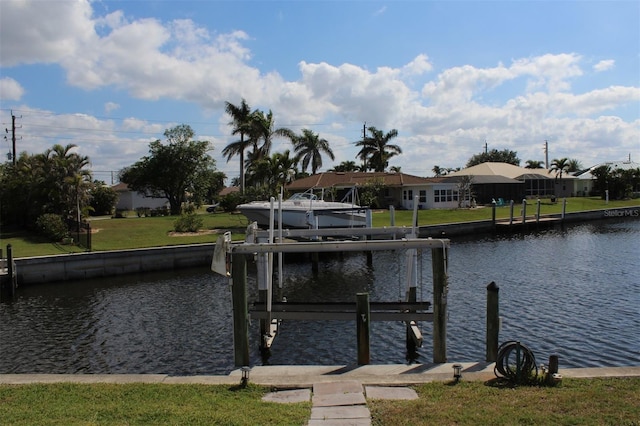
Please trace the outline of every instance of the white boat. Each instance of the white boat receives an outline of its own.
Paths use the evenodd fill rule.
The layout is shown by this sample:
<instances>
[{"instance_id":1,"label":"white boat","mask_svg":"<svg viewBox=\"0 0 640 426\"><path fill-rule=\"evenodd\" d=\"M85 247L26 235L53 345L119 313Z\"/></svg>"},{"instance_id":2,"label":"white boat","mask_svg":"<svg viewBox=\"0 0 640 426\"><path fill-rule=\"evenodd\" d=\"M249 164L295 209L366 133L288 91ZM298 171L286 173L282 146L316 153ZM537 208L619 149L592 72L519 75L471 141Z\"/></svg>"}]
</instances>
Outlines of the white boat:
<instances>
[{"instance_id":1,"label":"white boat","mask_svg":"<svg viewBox=\"0 0 640 426\"><path fill-rule=\"evenodd\" d=\"M296 193L286 200L281 201L282 215L282 228L338 228L365 227L367 223L367 209L352 203L345 202L325 201L310 192ZM271 209L271 201L254 201L249 203L238 205L237 209L252 222L256 222L259 226L267 228L271 226L269 222ZM274 227L278 227L278 204L277 200L274 204Z\"/></svg>"}]
</instances>

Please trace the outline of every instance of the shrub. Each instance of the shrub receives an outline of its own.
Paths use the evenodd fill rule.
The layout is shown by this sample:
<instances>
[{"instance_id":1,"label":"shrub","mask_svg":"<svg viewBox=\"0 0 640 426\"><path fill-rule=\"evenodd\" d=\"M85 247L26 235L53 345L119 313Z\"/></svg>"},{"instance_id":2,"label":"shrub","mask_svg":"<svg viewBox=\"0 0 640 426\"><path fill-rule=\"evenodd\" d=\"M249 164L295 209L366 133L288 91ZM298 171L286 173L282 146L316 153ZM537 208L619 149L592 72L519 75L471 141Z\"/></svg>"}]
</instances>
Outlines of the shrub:
<instances>
[{"instance_id":1,"label":"shrub","mask_svg":"<svg viewBox=\"0 0 640 426\"><path fill-rule=\"evenodd\" d=\"M235 193L230 193L226 195L219 200L219 204L223 211L228 213L236 210L237 205L241 204L242 199L240 194L237 192L233 192Z\"/></svg>"},{"instance_id":2,"label":"shrub","mask_svg":"<svg viewBox=\"0 0 640 426\"><path fill-rule=\"evenodd\" d=\"M181 215L174 223L174 230L177 232L197 232L203 225L203 220L197 215L193 213Z\"/></svg>"},{"instance_id":3,"label":"shrub","mask_svg":"<svg viewBox=\"0 0 640 426\"><path fill-rule=\"evenodd\" d=\"M69 237L69 230L62 217L59 215L47 213L38 217L36 221L36 227L41 234L53 241L60 241Z\"/></svg>"}]
</instances>

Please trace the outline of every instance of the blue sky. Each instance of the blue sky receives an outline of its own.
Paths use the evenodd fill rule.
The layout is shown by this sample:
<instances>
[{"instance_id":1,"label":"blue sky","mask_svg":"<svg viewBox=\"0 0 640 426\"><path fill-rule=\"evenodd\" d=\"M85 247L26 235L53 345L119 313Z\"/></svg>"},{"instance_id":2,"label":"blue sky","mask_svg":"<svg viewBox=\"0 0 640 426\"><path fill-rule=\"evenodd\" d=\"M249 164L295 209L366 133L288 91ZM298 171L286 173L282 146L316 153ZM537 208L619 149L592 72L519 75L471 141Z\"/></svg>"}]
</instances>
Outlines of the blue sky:
<instances>
[{"instance_id":1,"label":"blue sky","mask_svg":"<svg viewBox=\"0 0 640 426\"><path fill-rule=\"evenodd\" d=\"M630 1L116 1L0 0L0 122L10 128L12 110L17 119L18 151L42 152L56 143L78 145L77 151L90 157L96 178L110 182L112 174L147 155L149 142L163 137L164 130L183 123L191 125L198 139L211 141L218 168L231 178L238 175L238 158L227 162L220 153L233 140L224 111L225 100L238 105L244 97L253 109L272 110L277 124L299 132L307 127L329 141L337 160L325 159L323 170L356 157L354 142L361 138L363 124L384 130L397 129L399 136L394 140L404 151L389 164L413 175L431 176L433 166L460 168L484 147L515 150L521 160L544 160L543 143L549 141L549 158L572 157L589 167L602 161L640 160L640 2ZM277 140L273 150L291 149L289 141ZM11 143L1 140L0 153L5 159Z\"/></svg>"}]
</instances>

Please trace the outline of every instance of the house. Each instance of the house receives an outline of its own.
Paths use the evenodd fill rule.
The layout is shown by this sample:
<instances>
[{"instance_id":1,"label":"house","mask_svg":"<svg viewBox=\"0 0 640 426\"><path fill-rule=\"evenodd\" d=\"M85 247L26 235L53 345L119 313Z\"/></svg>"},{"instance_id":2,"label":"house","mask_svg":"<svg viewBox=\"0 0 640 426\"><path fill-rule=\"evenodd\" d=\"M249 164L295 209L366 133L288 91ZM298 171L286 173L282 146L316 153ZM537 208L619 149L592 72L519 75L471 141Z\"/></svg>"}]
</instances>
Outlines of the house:
<instances>
[{"instance_id":1,"label":"house","mask_svg":"<svg viewBox=\"0 0 640 426\"><path fill-rule=\"evenodd\" d=\"M594 183L595 177L592 172L602 166L608 166L612 171L620 169L623 170L631 170L640 168L640 164L629 160L630 161L622 161L606 162L595 165L584 171L575 174L576 178L574 182L574 192L576 196L586 196L593 195L594 191Z\"/></svg>"},{"instance_id":2,"label":"house","mask_svg":"<svg viewBox=\"0 0 640 426\"><path fill-rule=\"evenodd\" d=\"M290 192L302 192L314 188L335 191L335 199L340 200L353 188L361 187L372 182L379 181L385 186L379 200L381 209L391 206L403 209L413 209L416 195L418 199L418 208L422 209L441 208L455 208L459 206L458 199L457 182L448 181L444 178L426 178L402 173L380 172L324 172L300 179L290 183L285 188Z\"/></svg>"},{"instance_id":3,"label":"house","mask_svg":"<svg viewBox=\"0 0 640 426\"><path fill-rule=\"evenodd\" d=\"M548 196L565 197L574 195L573 181L577 178L568 174L563 174L561 179L552 171L545 169L529 169L502 162L485 162L453 173L447 176L450 179L458 179L464 176L472 177L474 195L478 203L488 204L497 199L520 201L525 198L530 198Z\"/></svg>"},{"instance_id":4,"label":"house","mask_svg":"<svg viewBox=\"0 0 640 426\"><path fill-rule=\"evenodd\" d=\"M128 210L132 211L141 208L146 208L153 209L168 206L169 202L166 198L161 198L149 197L136 191L131 191L127 184L121 182L111 187L118 193L118 201L116 206L116 210Z\"/></svg>"}]
</instances>

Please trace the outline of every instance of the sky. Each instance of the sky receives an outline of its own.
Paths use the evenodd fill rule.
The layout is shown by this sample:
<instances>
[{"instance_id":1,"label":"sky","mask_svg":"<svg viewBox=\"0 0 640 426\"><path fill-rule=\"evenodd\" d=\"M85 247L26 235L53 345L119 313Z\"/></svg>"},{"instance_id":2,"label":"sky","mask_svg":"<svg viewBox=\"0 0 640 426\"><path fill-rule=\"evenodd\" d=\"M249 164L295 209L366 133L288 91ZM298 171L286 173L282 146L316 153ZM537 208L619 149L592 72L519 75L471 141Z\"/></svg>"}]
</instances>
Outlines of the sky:
<instances>
[{"instance_id":1,"label":"sky","mask_svg":"<svg viewBox=\"0 0 640 426\"><path fill-rule=\"evenodd\" d=\"M224 103L239 105L244 98L251 108L273 112L276 127L285 127L299 133L308 128L328 141L336 159L323 158L323 172L345 161L358 161L356 142L362 139L363 126L399 133L390 143L399 145L403 152L389 162L407 174L429 177L434 167L463 168L469 158L487 149L514 150L524 166L527 160L545 161L545 140L549 158L577 158L585 168L605 161L640 160L640 1L352 1L94 0L0 0L0 120L7 138L0 140L0 162L12 151L12 115L16 117L16 152L41 153L55 144L76 144L75 152L89 157L95 178L115 184L118 172L149 154L149 142L163 138L164 131L184 123L192 126L198 140L210 141L217 168L233 179L239 172L238 156L227 162L221 151L238 137L232 135ZM292 149L290 141L276 138L272 153Z\"/></svg>"}]
</instances>

